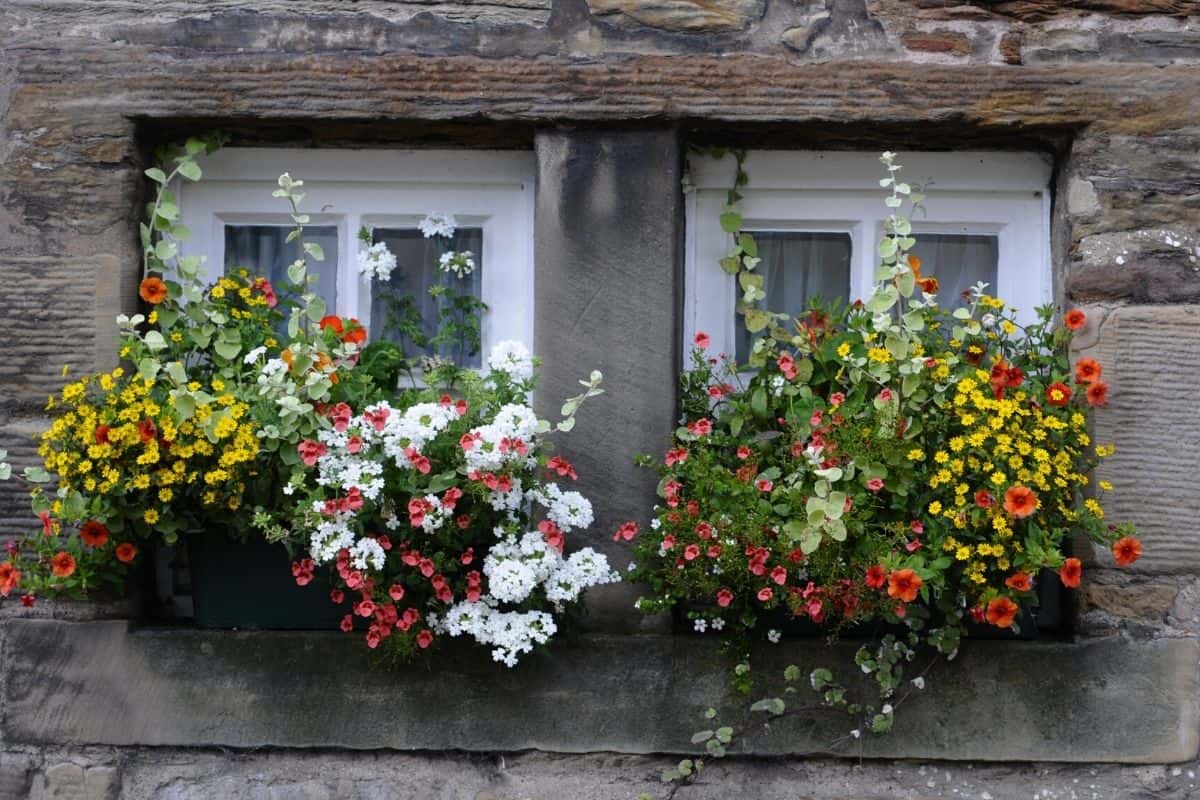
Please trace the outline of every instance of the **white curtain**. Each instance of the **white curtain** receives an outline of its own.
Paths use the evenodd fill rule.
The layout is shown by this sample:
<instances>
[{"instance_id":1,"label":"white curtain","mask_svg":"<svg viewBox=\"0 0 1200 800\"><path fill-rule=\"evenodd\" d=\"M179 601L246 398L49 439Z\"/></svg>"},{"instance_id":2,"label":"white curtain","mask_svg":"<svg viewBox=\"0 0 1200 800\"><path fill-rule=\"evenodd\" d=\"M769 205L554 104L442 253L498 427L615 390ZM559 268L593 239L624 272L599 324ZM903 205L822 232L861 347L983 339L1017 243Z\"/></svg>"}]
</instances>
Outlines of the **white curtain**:
<instances>
[{"instance_id":1,"label":"white curtain","mask_svg":"<svg viewBox=\"0 0 1200 800\"><path fill-rule=\"evenodd\" d=\"M761 261L755 271L764 277L766 297L759 307L797 317L808 308L811 300L819 298L825 303L836 299L848 301L850 286L851 241L849 234L839 233L783 231L762 231L753 233ZM751 337L738 316L737 363L745 363L751 349Z\"/></svg>"},{"instance_id":2,"label":"white curtain","mask_svg":"<svg viewBox=\"0 0 1200 800\"><path fill-rule=\"evenodd\" d=\"M998 241L996 235L917 234L917 243L911 250L921 261L922 277L936 277L940 286L937 297L940 305L945 308L954 308L964 304L963 294L980 281L988 283L987 294L996 295L998 252Z\"/></svg>"},{"instance_id":3,"label":"white curtain","mask_svg":"<svg viewBox=\"0 0 1200 800\"><path fill-rule=\"evenodd\" d=\"M282 291L288 286L287 267L299 257L299 245L298 241L286 242L286 238L293 228L273 225L226 225L225 230L225 272L246 267L253 275L267 278L278 291ZM333 226L314 226L305 228L304 241L318 244L323 250L324 260L319 263L309 259L309 269L319 276L317 291L331 311L336 306L337 244L337 228Z\"/></svg>"}]
</instances>

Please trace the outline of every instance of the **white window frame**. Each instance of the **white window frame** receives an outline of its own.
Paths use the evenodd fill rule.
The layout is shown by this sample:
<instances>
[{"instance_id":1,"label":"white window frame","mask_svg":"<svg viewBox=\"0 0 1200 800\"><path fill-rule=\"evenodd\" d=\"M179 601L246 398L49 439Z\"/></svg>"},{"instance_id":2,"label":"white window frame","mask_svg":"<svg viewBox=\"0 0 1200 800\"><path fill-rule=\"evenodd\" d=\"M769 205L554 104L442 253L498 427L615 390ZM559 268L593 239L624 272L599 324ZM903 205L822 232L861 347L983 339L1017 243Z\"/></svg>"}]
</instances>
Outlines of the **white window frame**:
<instances>
[{"instance_id":1,"label":"white window frame","mask_svg":"<svg viewBox=\"0 0 1200 800\"><path fill-rule=\"evenodd\" d=\"M997 285L989 290L1018 310L1017 317L1024 324L1036 319L1034 308L1052 299L1050 237L1050 186L1052 167L1048 157L1033 152L943 152L900 153L895 160L903 166L900 179L915 183L931 182L926 191L925 212L912 220L914 232L997 235L998 241ZM873 285L878 262L876 245L890 210L883 203L886 192L878 183L886 173L875 152L750 151L744 161L750 184L742 191L741 212L744 230L848 232L852 242L850 299L865 298ZM712 352L734 355L739 320L733 312L738 294L736 279L718 266L732 244L731 237L721 230L718 220L735 177L733 157L717 160L706 156L690 159L691 190L686 197L684 321L685 349L699 330L710 335Z\"/></svg>"},{"instance_id":2,"label":"white window frame","mask_svg":"<svg viewBox=\"0 0 1200 800\"><path fill-rule=\"evenodd\" d=\"M181 247L181 254L207 257L202 271L210 282L225 272L225 224L292 224L286 200L271 197L283 172L304 181L301 211L310 215L310 226L334 225L338 231L336 306L329 313L356 318L370 331L370 278L358 275L357 260L359 227L413 227L430 212L453 213L460 228L483 228L483 253L475 254L481 271L481 299L488 307L481 324L482 351L485 356L497 342L513 339L533 348L534 213L536 162L533 152L503 151L300 149L270 148L226 148L199 160L204 176L198 183L181 182L178 191L182 222L193 234Z\"/></svg>"}]
</instances>

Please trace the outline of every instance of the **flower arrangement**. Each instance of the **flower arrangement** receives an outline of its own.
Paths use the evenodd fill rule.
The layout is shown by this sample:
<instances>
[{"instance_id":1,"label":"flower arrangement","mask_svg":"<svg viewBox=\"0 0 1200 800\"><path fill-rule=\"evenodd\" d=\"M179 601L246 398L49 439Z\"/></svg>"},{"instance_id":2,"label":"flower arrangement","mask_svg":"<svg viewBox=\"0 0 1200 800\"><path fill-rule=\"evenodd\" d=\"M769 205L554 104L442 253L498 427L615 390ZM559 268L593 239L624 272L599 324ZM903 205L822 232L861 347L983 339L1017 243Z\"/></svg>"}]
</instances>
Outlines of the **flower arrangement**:
<instances>
[{"instance_id":1,"label":"flower arrangement","mask_svg":"<svg viewBox=\"0 0 1200 800\"><path fill-rule=\"evenodd\" d=\"M39 443L44 467L25 471L42 529L9 547L8 559L0 564L0 597L19 591L26 606L42 595L78 595L100 588L120 588L151 542L205 535L211 528L284 543L293 554L291 573L301 587L312 583L318 567L335 574L332 603L357 595L342 630L365 629L366 644L373 649L386 639L402 656L429 647L437 636L471 635L508 666L556 633L558 618L591 586L618 580L603 557L588 548L565 554L565 536L592 523L590 502L551 479L576 477L573 466L549 452L549 434L570 431L580 404L601 393L599 372L592 373L580 395L567 401L557 425L539 419L529 405L537 362L519 342L494 347L483 375L443 359L426 359L418 381L401 347L387 342L371 342L359 321L327 314L308 263L325 258L319 245L304 240L303 182L283 174L274 195L289 204L300 257L287 269L287 285L278 287L242 268L205 284L199 258L180 255L179 243L186 235L170 185L202 178L198 157L219 145L219 140L192 140L163 167L146 170L158 190L142 229L143 277L138 291L148 313L119 317L121 366L68 383L47 405L57 415ZM397 263L385 244L368 244L359 255L359 272L386 281ZM454 219L438 213L421 222L426 236L452 236ZM437 266L460 279L475 268L472 256L464 251ZM455 317L453 336L470 335L463 349L478 348L479 325ZM471 297L454 310L481 313L483 305ZM411 381L401 388L397 378L407 363Z\"/></svg>"},{"instance_id":2,"label":"flower arrangement","mask_svg":"<svg viewBox=\"0 0 1200 800\"><path fill-rule=\"evenodd\" d=\"M753 243L740 234L730 259L744 292L741 309L750 332L758 334L748 367L710 353L707 336L698 334L692 349L693 368L682 376L683 418L663 459L642 458L660 474L660 501L645 532L631 520L616 535L635 544L637 566L631 576L650 587L638 606L648 614L679 607L697 632L717 631L741 657L752 639L779 641L782 630L798 621L831 634L857 626L887 631L885 639L860 648L856 665L878 682L880 702L853 703L827 669L812 674L813 687L826 703L847 709L875 732L889 730L905 666L924 645L952 657L972 623L1012 631L1029 624L1021 613L1036 604L1039 581L1079 586L1082 562L1069 551L1072 536L1080 532L1111 552L1120 567L1134 562L1142 550L1129 525L1110 525L1098 496L1113 487L1088 475L1114 448L1091 441L1087 413L1108 401L1101 365L1088 357L1069 364L1071 334L1088 324L1083 311L1071 310L1058 325L1052 307L1038 308L1036 321L1022 326L1014 310L977 284L959 309L939 306L937 277L922 274L904 204L919 205L920 193L899 179L892 154L885 154L888 218L874 290L866 300L843 307L818 303L796 320L755 307L763 279L754 273ZM736 208L721 220L737 234ZM782 714L778 698L758 709Z\"/></svg>"}]
</instances>

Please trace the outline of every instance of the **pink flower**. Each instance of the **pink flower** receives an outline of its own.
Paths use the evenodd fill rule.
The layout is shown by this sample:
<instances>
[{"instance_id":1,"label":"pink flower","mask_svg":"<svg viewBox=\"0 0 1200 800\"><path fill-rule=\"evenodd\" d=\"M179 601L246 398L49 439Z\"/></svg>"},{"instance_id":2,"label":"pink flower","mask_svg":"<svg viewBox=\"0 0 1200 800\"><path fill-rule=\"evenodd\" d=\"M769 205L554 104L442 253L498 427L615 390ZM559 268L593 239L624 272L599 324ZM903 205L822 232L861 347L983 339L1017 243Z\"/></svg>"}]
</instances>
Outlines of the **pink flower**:
<instances>
[{"instance_id":1,"label":"pink flower","mask_svg":"<svg viewBox=\"0 0 1200 800\"><path fill-rule=\"evenodd\" d=\"M467 414L469 407L468 402L464 399L459 399L455 404L455 410L457 415L461 417Z\"/></svg>"},{"instance_id":2,"label":"pink flower","mask_svg":"<svg viewBox=\"0 0 1200 800\"><path fill-rule=\"evenodd\" d=\"M841 392L836 392L830 395L829 400L830 405L835 407L839 406L845 402L845 395Z\"/></svg>"},{"instance_id":3,"label":"pink flower","mask_svg":"<svg viewBox=\"0 0 1200 800\"><path fill-rule=\"evenodd\" d=\"M686 561L692 561L699 557L701 553L699 546L695 544L690 544L685 547L683 556Z\"/></svg>"},{"instance_id":4,"label":"pink flower","mask_svg":"<svg viewBox=\"0 0 1200 800\"><path fill-rule=\"evenodd\" d=\"M885 388L881 390L878 396L881 401L886 402L891 402L893 395L890 388Z\"/></svg>"},{"instance_id":5,"label":"pink flower","mask_svg":"<svg viewBox=\"0 0 1200 800\"><path fill-rule=\"evenodd\" d=\"M315 465L318 460L326 454L327 450L326 446L322 443L312 440L302 440L297 447L300 458L305 465L310 467Z\"/></svg>"},{"instance_id":6,"label":"pink flower","mask_svg":"<svg viewBox=\"0 0 1200 800\"><path fill-rule=\"evenodd\" d=\"M705 332L697 332L694 338L694 342L696 346L702 349L707 349L711 342L710 338Z\"/></svg>"},{"instance_id":7,"label":"pink flower","mask_svg":"<svg viewBox=\"0 0 1200 800\"><path fill-rule=\"evenodd\" d=\"M332 420L335 431L340 432L344 432L349 427L353 414L351 407L346 402L340 402L335 405L330 413L330 419Z\"/></svg>"},{"instance_id":8,"label":"pink flower","mask_svg":"<svg viewBox=\"0 0 1200 800\"><path fill-rule=\"evenodd\" d=\"M336 589L331 590L330 595L331 602L339 605L344 602L345 596L344 592L340 589Z\"/></svg>"},{"instance_id":9,"label":"pink flower","mask_svg":"<svg viewBox=\"0 0 1200 800\"><path fill-rule=\"evenodd\" d=\"M354 435L347 440L347 451L352 454L356 454L361 451L364 443L363 439L360 436Z\"/></svg>"},{"instance_id":10,"label":"pink flower","mask_svg":"<svg viewBox=\"0 0 1200 800\"><path fill-rule=\"evenodd\" d=\"M772 581L781 586L785 584L787 579L787 569L782 566L777 566L771 570L770 576Z\"/></svg>"},{"instance_id":11,"label":"pink flower","mask_svg":"<svg viewBox=\"0 0 1200 800\"><path fill-rule=\"evenodd\" d=\"M638 524L634 521L627 521L620 526L613 538L614 541L632 541L636 536L638 532Z\"/></svg>"},{"instance_id":12,"label":"pink flower","mask_svg":"<svg viewBox=\"0 0 1200 800\"><path fill-rule=\"evenodd\" d=\"M677 463L681 464L686 462L689 454L687 449L683 448L676 448L667 451L664 461L666 466L672 466Z\"/></svg>"},{"instance_id":13,"label":"pink flower","mask_svg":"<svg viewBox=\"0 0 1200 800\"><path fill-rule=\"evenodd\" d=\"M351 615L347 614L342 619L339 626L342 631L347 633L353 630L354 621Z\"/></svg>"},{"instance_id":14,"label":"pink flower","mask_svg":"<svg viewBox=\"0 0 1200 800\"><path fill-rule=\"evenodd\" d=\"M763 492L770 492L773 488L773 482L765 478L756 481L756 487Z\"/></svg>"},{"instance_id":15,"label":"pink flower","mask_svg":"<svg viewBox=\"0 0 1200 800\"><path fill-rule=\"evenodd\" d=\"M773 589L770 587L764 587L757 592L757 599L761 602L769 602L773 597Z\"/></svg>"},{"instance_id":16,"label":"pink flower","mask_svg":"<svg viewBox=\"0 0 1200 800\"><path fill-rule=\"evenodd\" d=\"M745 460L749 458L751 454L751 450L747 445L742 445L738 447L736 452L737 458L741 460Z\"/></svg>"},{"instance_id":17,"label":"pink flower","mask_svg":"<svg viewBox=\"0 0 1200 800\"><path fill-rule=\"evenodd\" d=\"M663 538L660 546L662 550L668 550L672 549L676 545L676 541L673 535L669 534Z\"/></svg>"},{"instance_id":18,"label":"pink flower","mask_svg":"<svg viewBox=\"0 0 1200 800\"><path fill-rule=\"evenodd\" d=\"M405 596L405 589L400 584L394 584L389 588L388 593L394 602L398 602Z\"/></svg>"},{"instance_id":19,"label":"pink flower","mask_svg":"<svg viewBox=\"0 0 1200 800\"><path fill-rule=\"evenodd\" d=\"M922 542L918 539L915 538L906 544L906 550L911 553L919 550L922 546Z\"/></svg>"},{"instance_id":20,"label":"pink flower","mask_svg":"<svg viewBox=\"0 0 1200 800\"><path fill-rule=\"evenodd\" d=\"M924 533L924 527L923 523L919 520L914 520L910 525L910 530L914 533L919 535Z\"/></svg>"},{"instance_id":21,"label":"pink flower","mask_svg":"<svg viewBox=\"0 0 1200 800\"><path fill-rule=\"evenodd\" d=\"M418 569L424 577L429 578L434 572L434 565L431 559L423 558L418 561Z\"/></svg>"},{"instance_id":22,"label":"pink flower","mask_svg":"<svg viewBox=\"0 0 1200 800\"><path fill-rule=\"evenodd\" d=\"M702 418L688 424L687 428L695 437L702 437L711 434L712 430L712 421L706 418Z\"/></svg>"},{"instance_id":23,"label":"pink flower","mask_svg":"<svg viewBox=\"0 0 1200 800\"><path fill-rule=\"evenodd\" d=\"M793 380L798 374L794 359L790 354L784 353L778 357L776 364L787 380Z\"/></svg>"},{"instance_id":24,"label":"pink flower","mask_svg":"<svg viewBox=\"0 0 1200 800\"><path fill-rule=\"evenodd\" d=\"M389 417L390 410L386 408L382 408L371 411L371 409L363 414L364 418L374 427L377 432L382 432Z\"/></svg>"},{"instance_id":25,"label":"pink flower","mask_svg":"<svg viewBox=\"0 0 1200 800\"><path fill-rule=\"evenodd\" d=\"M718 558L722 551L720 545L710 545L706 553L709 558Z\"/></svg>"},{"instance_id":26,"label":"pink flower","mask_svg":"<svg viewBox=\"0 0 1200 800\"><path fill-rule=\"evenodd\" d=\"M416 635L416 642L419 648L426 649L432 644L434 637L431 631L427 629L423 629Z\"/></svg>"},{"instance_id":27,"label":"pink flower","mask_svg":"<svg viewBox=\"0 0 1200 800\"><path fill-rule=\"evenodd\" d=\"M878 492L884 488L884 481L879 478L873 478L867 481L867 488L873 492Z\"/></svg>"},{"instance_id":28,"label":"pink flower","mask_svg":"<svg viewBox=\"0 0 1200 800\"><path fill-rule=\"evenodd\" d=\"M734 596L731 590L727 588L722 588L717 592L716 601L718 606L723 608L727 607L732 603Z\"/></svg>"}]
</instances>

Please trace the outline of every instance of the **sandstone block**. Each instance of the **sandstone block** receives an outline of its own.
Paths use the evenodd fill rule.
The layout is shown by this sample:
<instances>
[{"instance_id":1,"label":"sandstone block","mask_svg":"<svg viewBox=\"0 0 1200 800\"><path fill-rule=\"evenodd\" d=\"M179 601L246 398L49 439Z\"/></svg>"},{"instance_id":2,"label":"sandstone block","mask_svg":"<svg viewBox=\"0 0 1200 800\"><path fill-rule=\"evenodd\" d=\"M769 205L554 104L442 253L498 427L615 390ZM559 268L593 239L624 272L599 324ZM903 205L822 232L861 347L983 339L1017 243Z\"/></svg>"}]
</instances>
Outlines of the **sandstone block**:
<instances>
[{"instance_id":1,"label":"sandstone block","mask_svg":"<svg viewBox=\"0 0 1200 800\"><path fill-rule=\"evenodd\" d=\"M606 20L610 19L624 26L645 26L669 31L702 32L740 30L762 17L766 4L765 0L586 0L593 15Z\"/></svg>"}]
</instances>

